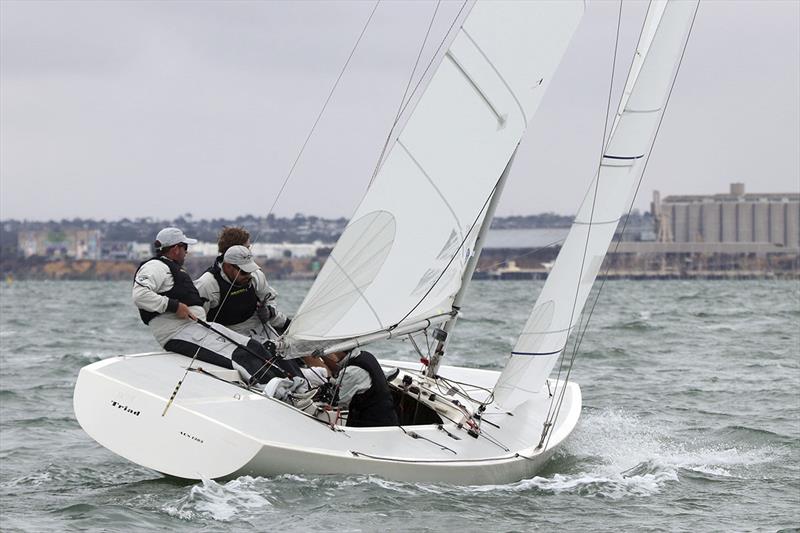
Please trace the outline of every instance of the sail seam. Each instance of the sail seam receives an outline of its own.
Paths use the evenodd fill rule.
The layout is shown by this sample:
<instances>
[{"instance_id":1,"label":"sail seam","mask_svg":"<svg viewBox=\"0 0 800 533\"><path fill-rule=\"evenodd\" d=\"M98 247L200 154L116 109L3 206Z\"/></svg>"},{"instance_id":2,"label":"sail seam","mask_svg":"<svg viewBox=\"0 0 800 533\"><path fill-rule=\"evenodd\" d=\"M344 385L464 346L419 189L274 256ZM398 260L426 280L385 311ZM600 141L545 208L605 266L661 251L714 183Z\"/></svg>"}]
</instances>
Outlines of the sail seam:
<instances>
[{"instance_id":1,"label":"sail seam","mask_svg":"<svg viewBox=\"0 0 800 533\"><path fill-rule=\"evenodd\" d=\"M603 126L603 134L597 172L597 176L594 181L594 191L589 218L588 230L586 236L571 310L569 316L569 330L573 328L581 287L581 283L584 273L595 211L602 174L600 168L603 162L603 157L607 150L615 132L615 124L611 128L611 132L607 131L608 120L610 113L619 41L623 2L620 0L617 20L615 41L609 82L607 106ZM574 353L566 370L566 375L563 388L560 392L560 398L552 394L543 426L543 430L537 448L547 449L552 434L549 430L555 423L560 412L576 353ZM566 349L560 358L560 363L556 379L556 384L560 380L566 356ZM579 315L579 330L583 315ZM569 344L569 333L565 342ZM581 305L581 310L585 304L585 300Z\"/></svg>"},{"instance_id":2,"label":"sail seam","mask_svg":"<svg viewBox=\"0 0 800 533\"><path fill-rule=\"evenodd\" d=\"M444 56L437 62L436 58L438 57L443 45L448 41L454 26L461 16L464 9L470 0L464 0L459 11L453 20L444 37L437 47L427 66L418 79L417 83L400 110L397 116L399 117L406 112L407 107L410 105L420 86L426 78L428 72L434 63L441 64L444 58ZM376 165L376 170L367 188L369 188L374 180L383 163L382 157ZM396 124L393 124L389 134L390 137ZM463 23L459 30L463 29ZM398 133L398 139L402 133ZM451 43L457 35L449 42ZM398 117L397 122L400 122Z\"/></svg>"},{"instance_id":3,"label":"sail seam","mask_svg":"<svg viewBox=\"0 0 800 533\"><path fill-rule=\"evenodd\" d=\"M329 257L340 270L347 279L358 292L362 299L368 307L373 314L381 329L384 327L377 312L368 300L361 289L352 279L349 275L334 257L331 255Z\"/></svg>"},{"instance_id":4,"label":"sail seam","mask_svg":"<svg viewBox=\"0 0 800 533\"><path fill-rule=\"evenodd\" d=\"M460 232L461 226L460 220L452 207L436 184L417 160L405 145L401 139L397 139L397 143L407 154L413 162L422 173L434 189L453 217Z\"/></svg>"},{"instance_id":5,"label":"sail seam","mask_svg":"<svg viewBox=\"0 0 800 533\"><path fill-rule=\"evenodd\" d=\"M491 68L509 92L520 110L521 116L523 120L524 128L527 129L528 123L526 114L522 105L516 94L499 71L488 57L483 50L467 31L466 27L462 27L461 31L473 45Z\"/></svg>"},{"instance_id":6,"label":"sail seam","mask_svg":"<svg viewBox=\"0 0 800 533\"><path fill-rule=\"evenodd\" d=\"M327 291L320 292L316 295L318 299L322 301L316 306L301 307L294 319L295 321L308 313L324 307L333 303L338 299L350 293L349 292L328 300L328 296L336 291L339 286L338 283L329 287ZM344 275L353 287L365 301L369 306L369 303L360 289L347 274L343 265L350 264L352 259L350 254L346 254L339 262L332 254L329 257ZM365 257L356 254L358 259L362 259L358 266L354 267L353 270L366 263L381 253L386 247L392 244L388 243L369 256ZM360 241L364 235L369 232L376 222L374 219L367 227L363 229L360 235L356 240ZM384 325L378 320L381 329ZM383 227L389 224L386 221Z\"/></svg>"},{"instance_id":7,"label":"sail seam","mask_svg":"<svg viewBox=\"0 0 800 533\"><path fill-rule=\"evenodd\" d=\"M644 154L636 156L624 156L608 155L604 155L603 158L611 159L616 160L636 160L640 159L644 157Z\"/></svg>"},{"instance_id":8,"label":"sail seam","mask_svg":"<svg viewBox=\"0 0 800 533\"><path fill-rule=\"evenodd\" d=\"M649 109L636 109L626 108L623 110L623 114L627 113L634 114L645 114L656 113L661 112L663 108Z\"/></svg>"},{"instance_id":9,"label":"sail seam","mask_svg":"<svg viewBox=\"0 0 800 533\"><path fill-rule=\"evenodd\" d=\"M603 225L614 224L618 223L621 217L612 220L606 221L596 221L588 222L574 221L572 225L594 226Z\"/></svg>"},{"instance_id":10,"label":"sail seam","mask_svg":"<svg viewBox=\"0 0 800 533\"><path fill-rule=\"evenodd\" d=\"M543 334L563 333L571 330L571 328L560 328L562 329L551 330L547 330L531 331L520 333L520 336L528 335Z\"/></svg>"},{"instance_id":11,"label":"sail seam","mask_svg":"<svg viewBox=\"0 0 800 533\"><path fill-rule=\"evenodd\" d=\"M512 351L511 353L513 357L513 355L536 356L543 356L556 355L562 352L565 349L563 348L560 350L549 352L526 352Z\"/></svg>"},{"instance_id":12,"label":"sail seam","mask_svg":"<svg viewBox=\"0 0 800 533\"><path fill-rule=\"evenodd\" d=\"M572 366L586 332L594 310L606 281L611 265L609 264L606 269L606 275L596 293L594 301L582 329L576 337L569 367L562 391L558 409L560 410ZM643 178L664 118L663 112L659 118L647 152L646 158L633 194L628 212L622 227L621 236L628 224L630 214L641 186ZM666 98L663 102L662 109L666 110L670 100L684 57L696 18L699 7L699 0L695 4L695 9L688 30L684 39L682 49L677 64L674 68L672 78ZM660 18L652 42L654 42L656 37L663 29ZM617 242L614 251L616 252L621 241L621 237ZM549 443L551 434L547 438L546 448ZM638 78L634 84L634 90L638 82ZM664 10L660 16L664 17ZM621 1L620 3L620 14L621 12Z\"/></svg>"}]
</instances>

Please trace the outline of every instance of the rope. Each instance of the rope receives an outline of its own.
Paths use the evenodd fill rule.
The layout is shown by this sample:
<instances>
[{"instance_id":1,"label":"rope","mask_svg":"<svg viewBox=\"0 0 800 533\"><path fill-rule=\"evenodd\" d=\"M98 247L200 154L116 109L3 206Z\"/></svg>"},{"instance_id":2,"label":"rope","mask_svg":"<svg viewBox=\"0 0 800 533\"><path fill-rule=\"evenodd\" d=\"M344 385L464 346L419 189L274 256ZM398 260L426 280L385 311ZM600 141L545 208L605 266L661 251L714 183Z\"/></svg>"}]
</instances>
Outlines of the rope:
<instances>
[{"instance_id":1,"label":"rope","mask_svg":"<svg viewBox=\"0 0 800 533\"><path fill-rule=\"evenodd\" d=\"M616 32L606 110L603 125L603 134L600 154L597 165L597 171L587 234L584 246L579 273L577 279L576 288L567 331L567 336L572 329L574 316L580 291L580 281L582 277L591 233L593 217L595 209L599 187L601 165L606 148L608 129L608 119L610 112L613 89L621 23L622 5L622 0L620 0L619 5ZM544 424L540 446L546 437L548 443L551 434L549 430L557 418L561 403L556 398L555 394L551 398ZM556 379L557 384L564 367L565 352L563 350ZM562 398L566 390L566 381L562 391Z\"/></svg>"},{"instance_id":2,"label":"rope","mask_svg":"<svg viewBox=\"0 0 800 533\"><path fill-rule=\"evenodd\" d=\"M441 41L425 70L420 77L411 94L400 112L401 116L413 98L419 88L427 73L433 64L436 57L437 57L443 46L447 41L450 34L457 21L461 18L461 15L469 0L465 0L452 22L450 27Z\"/></svg>"},{"instance_id":3,"label":"rope","mask_svg":"<svg viewBox=\"0 0 800 533\"><path fill-rule=\"evenodd\" d=\"M400 324L414 312L436 286L455 259L459 254L485 209L492 198L502 178L502 174L486 198L481 208L458 246L445 266L438 275L436 279L418 301L393 327L396 327Z\"/></svg>"},{"instance_id":4,"label":"rope","mask_svg":"<svg viewBox=\"0 0 800 533\"><path fill-rule=\"evenodd\" d=\"M433 25L437 13L442 0L438 0L433 13L424 38L419 50L414 66L410 75L393 122L387 135L382 149L370 180L370 185L375 178L382 163L386 151L390 143L391 138L395 128L398 123L406 102L406 98L418 66Z\"/></svg>"},{"instance_id":5,"label":"rope","mask_svg":"<svg viewBox=\"0 0 800 533\"><path fill-rule=\"evenodd\" d=\"M433 23L439 7L439 2L430 21L429 26L418 54L417 61L412 72L401 103L385 142L384 147L373 171L372 177L370 181L370 185L378 173L382 159L389 144L392 134L402 115L418 90L426 75L434 63L435 60L444 45L448 40L449 36L459 20L469 0L465 0L455 17L453 19L447 31L437 47L436 51L431 58L410 95L408 93L408 87L413 79L414 73L416 70L423 51L431 30ZM395 328L405 320L422 302L425 298L433 289L444 274L463 246L463 245L466 240L466 237L455 252L448 263L439 276L430 288L425 294L412 308L404 317L391 326L385 329L391 330ZM325 341L321 341L310 345L315 349L322 347L329 343ZM468 237L477 220L477 218L466 235ZM361 296L369 306L369 303L364 295ZM483 207L478 215L478 217L483 210ZM493 187L492 193L493 195L495 189ZM491 198L491 193L487 201ZM329 259L333 259L332 255ZM342 268L342 272L346 274ZM373 17L370 14L370 19ZM408 94L408 99L405 98ZM370 23L368 19L367 24ZM281 191L284 190L282 186ZM370 190L368 186L367 191Z\"/></svg>"},{"instance_id":6,"label":"rope","mask_svg":"<svg viewBox=\"0 0 800 533\"><path fill-rule=\"evenodd\" d=\"M646 157L643 163L643 167L620 234L620 238L615 245L614 253L617 252L625 230L643 179L651 154L659 133L663 120L667 108L683 61L699 8L699 1L695 9L677 67L664 104L664 110L660 117ZM560 410L571 370L584 336L588 328L590 320L605 284L610 267L610 263L606 268L603 279L598 289L582 330L580 330L575 342L567 373L558 408ZM550 437L549 436L545 445L545 450Z\"/></svg>"},{"instance_id":7,"label":"rope","mask_svg":"<svg viewBox=\"0 0 800 533\"><path fill-rule=\"evenodd\" d=\"M670 87L664 107L664 112L659 120L654 137L647 156L643 164L643 170L636 187L635 192L621 231L620 236L615 245L613 253L617 252L625 230L643 179L649 160L650 154L654 146L673 90L677 79L677 75L683 60L688 43L688 39L691 34L699 6L699 1L693 16L686 42L681 54L675 76ZM575 352L579 349L580 344L588 327L588 324L603 288L607 280L607 275L611 266L610 264L606 266L603 278L596 294L585 325L578 339L576 339Z\"/></svg>"},{"instance_id":8,"label":"rope","mask_svg":"<svg viewBox=\"0 0 800 533\"><path fill-rule=\"evenodd\" d=\"M377 0L345 63L342 68L332 87L303 144L273 202L268 212L267 218L269 217L282 194L298 163L303 153L331 99L350 62L368 27L381 0Z\"/></svg>"},{"instance_id":9,"label":"rope","mask_svg":"<svg viewBox=\"0 0 800 533\"><path fill-rule=\"evenodd\" d=\"M314 132L332 97L368 27L381 0L377 0L355 43L331 89L325 101L301 147L282 184L267 214L267 219L271 215L274 209L294 171L308 143ZM162 414L162 417L166 415L167 411L173 402L179 391L189 371L192 367L199 353L201 347L199 345L187 368L183 376L178 382L169 399ZM226 302L239 273L237 274L219 305L218 308L220 311ZM260 238L262 230L260 228L252 242L256 242Z\"/></svg>"}]
</instances>

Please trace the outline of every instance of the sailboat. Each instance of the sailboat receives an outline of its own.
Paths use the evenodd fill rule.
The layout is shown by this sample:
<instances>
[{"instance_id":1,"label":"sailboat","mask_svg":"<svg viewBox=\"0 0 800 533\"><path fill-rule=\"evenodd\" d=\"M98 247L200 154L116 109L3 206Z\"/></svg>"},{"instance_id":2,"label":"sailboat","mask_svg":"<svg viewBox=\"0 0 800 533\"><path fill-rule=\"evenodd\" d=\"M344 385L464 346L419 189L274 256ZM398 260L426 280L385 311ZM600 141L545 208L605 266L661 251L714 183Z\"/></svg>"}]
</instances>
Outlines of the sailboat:
<instances>
[{"instance_id":1,"label":"sailboat","mask_svg":"<svg viewBox=\"0 0 800 533\"><path fill-rule=\"evenodd\" d=\"M74 412L83 429L100 444L130 461L170 476L193 479L287 474L369 474L395 480L464 484L507 483L533 476L575 428L582 408L581 388L564 375L550 376L560 356L564 354L619 221L636 188L659 125L690 32L697 1L651 2L603 157L557 259L502 372L442 364L470 280L519 143L584 12L583 0L551 2L478 2L450 37L449 45L363 199L278 345L285 358L336 352L426 333L434 339L434 348L423 364L381 360L383 366L400 370L389 380L400 420L399 426L364 428L346 426L346 414L319 401L301 409L245 387L236 372L165 352L110 357L81 368L74 392ZM165 416L170 391L186 375L178 394Z\"/></svg>"}]
</instances>

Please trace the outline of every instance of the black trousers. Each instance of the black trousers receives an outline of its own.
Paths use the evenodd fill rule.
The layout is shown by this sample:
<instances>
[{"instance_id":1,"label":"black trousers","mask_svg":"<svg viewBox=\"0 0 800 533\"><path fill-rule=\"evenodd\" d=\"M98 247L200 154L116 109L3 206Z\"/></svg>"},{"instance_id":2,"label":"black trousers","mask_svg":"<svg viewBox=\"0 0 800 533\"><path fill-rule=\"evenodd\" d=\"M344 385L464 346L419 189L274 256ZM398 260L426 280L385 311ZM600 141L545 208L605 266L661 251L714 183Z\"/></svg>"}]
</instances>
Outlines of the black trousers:
<instances>
[{"instance_id":1,"label":"black trousers","mask_svg":"<svg viewBox=\"0 0 800 533\"><path fill-rule=\"evenodd\" d=\"M251 382L266 383L274 377L291 377L302 374L297 367L297 373L291 372L291 376L287 376L294 367L285 363L295 363L291 361L285 361L281 357L273 355L262 345L256 341L251 339L247 344L249 351L237 346L230 359L206 348L188 341L180 339L172 339L165 344L165 349L191 358L197 354L196 359L211 364L225 368L231 369L235 368L233 363L241 367L249 374Z\"/></svg>"}]
</instances>

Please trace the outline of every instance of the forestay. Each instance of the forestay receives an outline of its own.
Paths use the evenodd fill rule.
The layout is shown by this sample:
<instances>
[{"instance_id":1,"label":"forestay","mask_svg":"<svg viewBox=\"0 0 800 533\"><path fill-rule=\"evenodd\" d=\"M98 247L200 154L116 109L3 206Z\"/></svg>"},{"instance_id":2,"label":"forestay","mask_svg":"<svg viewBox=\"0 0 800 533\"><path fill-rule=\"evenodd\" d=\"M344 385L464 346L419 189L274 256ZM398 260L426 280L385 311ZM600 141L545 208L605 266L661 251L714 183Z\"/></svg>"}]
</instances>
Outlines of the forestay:
<instances>
[{"instance_id":1,"label":"forestay","mask_svg":"<svg viewBox=\"0 0 800 533\"><path fill-rule=\"evenodd\" d=\"M664 109L689 32L697 1L677 1L668 3L662 0L652 2L648 11L642 33L599 171L588 190L565 242L495 388L495 400L508 409L512 409L540 390L562 351L566 349L568 337L577 326L584 305L608 249L621 216L631 201Z\"/></svg>"},{"instance_id":2,"label":"forestay","mask_svg":"<svg viewBox=\"0 0 800 533\"><path fill-rule=\"evenodd\" d=\"M287 353L297 355L346 339L358 337L450 312L453 299L461 284L461 278L483 218L485 204L534 113L583 13L583 1L527 2L486 2L477 2L452 42L362 201L300 307L286 336Z\"/></svg>"}]
</instances>

